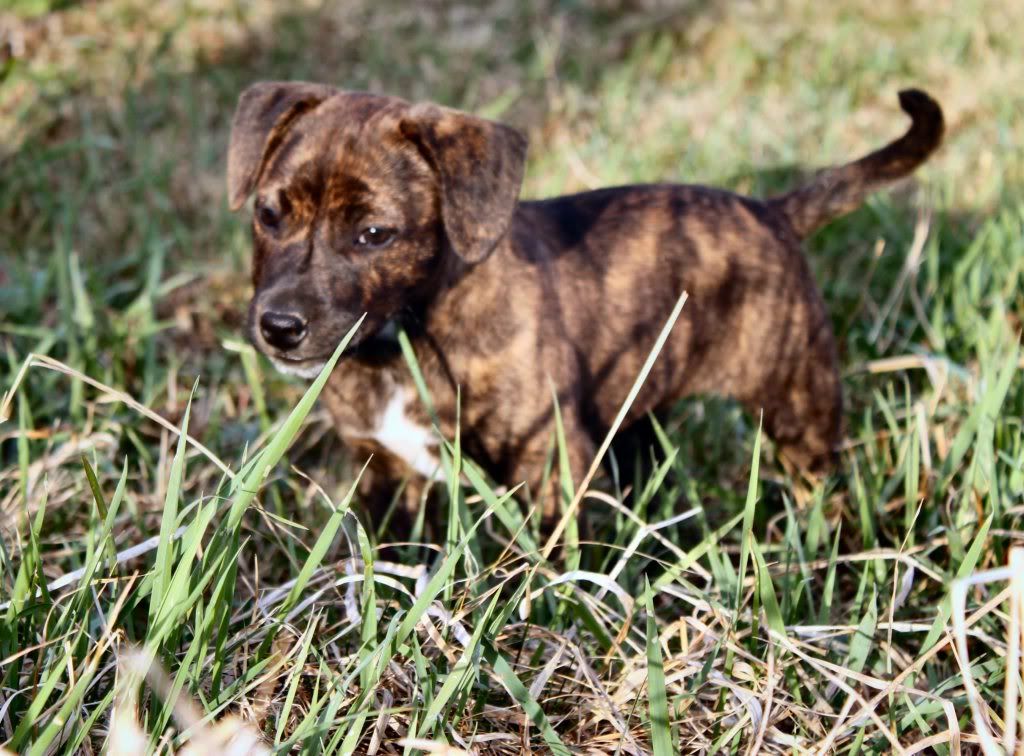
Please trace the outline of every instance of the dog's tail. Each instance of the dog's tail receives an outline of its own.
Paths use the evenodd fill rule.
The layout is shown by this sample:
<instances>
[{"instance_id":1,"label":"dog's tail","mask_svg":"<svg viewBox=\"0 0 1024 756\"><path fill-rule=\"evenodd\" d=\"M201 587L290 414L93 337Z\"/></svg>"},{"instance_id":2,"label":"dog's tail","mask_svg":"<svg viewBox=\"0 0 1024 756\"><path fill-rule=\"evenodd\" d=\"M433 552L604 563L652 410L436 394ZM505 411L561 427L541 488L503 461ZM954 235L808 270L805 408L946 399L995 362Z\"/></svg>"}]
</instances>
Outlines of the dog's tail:
<instances>
[{"instance_id":1,"label":"dog's tail","mask_svg":"<svg viewBox=\"0 0 1024 756\"><path fill-rule=\"evenodd\" d=\"M770 199L769 203L778 209L787 217L796 233L802 238L832 220L852 211L861 205L867 195L885 185L908 175L924 162L941 143L944 129L943 113L937 102L922 90L908 89L899 93L900 106L913 119L909 130L899 139L855 162L821 171L809 183L786 194Z\"/></svg>"}]
</instances>

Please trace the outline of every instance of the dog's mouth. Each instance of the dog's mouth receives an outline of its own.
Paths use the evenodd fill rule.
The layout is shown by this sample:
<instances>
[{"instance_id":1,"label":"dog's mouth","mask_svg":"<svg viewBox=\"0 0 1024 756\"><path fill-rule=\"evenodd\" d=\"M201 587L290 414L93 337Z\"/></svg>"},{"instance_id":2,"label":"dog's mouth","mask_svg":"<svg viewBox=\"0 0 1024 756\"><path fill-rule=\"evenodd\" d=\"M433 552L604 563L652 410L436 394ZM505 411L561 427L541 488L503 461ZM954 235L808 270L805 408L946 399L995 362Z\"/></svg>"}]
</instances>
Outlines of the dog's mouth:
<instances>
[{"instance_id":1,"label":"dog's mouth","mask_svg":"<svg viewBox=\"0 0 1024 756\"><path fill-rule=\"evenodd\" d=\"M309 380L316 378L328 362L328 358L313 358L297 359L280 356L268 355L270 360L279 371L287 375L295 376Z\"/></svg>"}]
</instances>

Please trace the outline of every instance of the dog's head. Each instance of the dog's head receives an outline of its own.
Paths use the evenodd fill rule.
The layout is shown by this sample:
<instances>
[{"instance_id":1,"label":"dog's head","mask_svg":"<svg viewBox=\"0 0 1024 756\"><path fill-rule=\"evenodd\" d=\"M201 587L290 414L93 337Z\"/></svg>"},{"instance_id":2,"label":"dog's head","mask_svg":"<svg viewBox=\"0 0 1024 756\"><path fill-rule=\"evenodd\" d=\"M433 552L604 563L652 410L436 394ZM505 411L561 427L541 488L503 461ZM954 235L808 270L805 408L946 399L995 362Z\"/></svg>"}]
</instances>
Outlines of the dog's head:
<instances>
[{"instance_id":1,"label":"dog's head","mask_svg":"<svg viewBox=\"0 0 1024 756\"><path fill-rule=\"evenodd\" d=\"M249 311L250 339L282 370L307 377L316 375L346 332L366 312L367 318L354 340L357 344L373 335L408 305L427 301L452 261L472 265L485 259L507 231L520 191L527 139L507 126L431 104L411 104L398 99L299 82L262 82L243 91L233 120L228 158L228 196L232 209L239 209L250 194L255 194L252 229L254 244L253 277L255 292Z\"/></svg>"}]
</instances>

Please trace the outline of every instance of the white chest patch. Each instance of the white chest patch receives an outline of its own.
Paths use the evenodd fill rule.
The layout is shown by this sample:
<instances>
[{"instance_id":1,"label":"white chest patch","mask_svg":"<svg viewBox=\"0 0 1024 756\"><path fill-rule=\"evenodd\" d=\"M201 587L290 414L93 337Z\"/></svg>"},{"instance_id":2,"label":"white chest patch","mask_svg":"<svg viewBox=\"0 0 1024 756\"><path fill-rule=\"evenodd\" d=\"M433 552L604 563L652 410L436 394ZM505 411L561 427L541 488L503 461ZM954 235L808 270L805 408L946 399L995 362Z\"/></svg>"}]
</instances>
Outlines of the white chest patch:
<instances>
[{"instance_id":1,"label":"white chest patch","mask_svg":"<svg viewBox=\"0 0 1024 756\"><path fill-rule=\"evenodd\" d=\"M418 474L435 481L444 479L436 452L438 441L432 430L411 418L405 410L409 399L407 390L402 387L396 387L377 423L373 431L367 435L372 438L402 460Z\"/></svg>"}]
</instances>

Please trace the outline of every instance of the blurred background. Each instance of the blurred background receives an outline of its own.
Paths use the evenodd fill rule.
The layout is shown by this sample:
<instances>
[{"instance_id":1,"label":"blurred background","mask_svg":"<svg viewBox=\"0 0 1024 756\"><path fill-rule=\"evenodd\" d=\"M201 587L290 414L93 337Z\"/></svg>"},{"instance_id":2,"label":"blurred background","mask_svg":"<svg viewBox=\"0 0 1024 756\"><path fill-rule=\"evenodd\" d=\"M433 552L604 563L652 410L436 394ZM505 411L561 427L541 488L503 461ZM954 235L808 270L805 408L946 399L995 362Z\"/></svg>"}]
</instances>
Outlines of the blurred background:
<instances>
[{"instance_id":1,"label":"blurred background","mask_svg":"<svg viewBox=\"0 0 1024 756\"><path fill-rule=\"evenodd\" d=\"M0 20L0 146L4 181L0 190L0 238L6 266L46 267L55 247L70 246L99 275L160 257L171 271L244 263L239 221L224 213L224 154L230 116L239 90L260 78L301 78L440 102L506 120L531 134L531 161L525 195L536 196L625 181L672 180L725 184L756 193L775 186L766 169L845 160L890 138L905 126L894 93L907 84L927 88L944 104L950 126L949 145L925 170L947 205L974 211L990 206L1021 179L1021 112L1024 63L1018 46L1024 11L1015 1L850 0L824 4L802 0L722 3L679 0L500 0L484 3L347 0L341 2L206 0L6 0ZM114 293L132 294L127 282Z\"/></svg>"}]
</instances>

